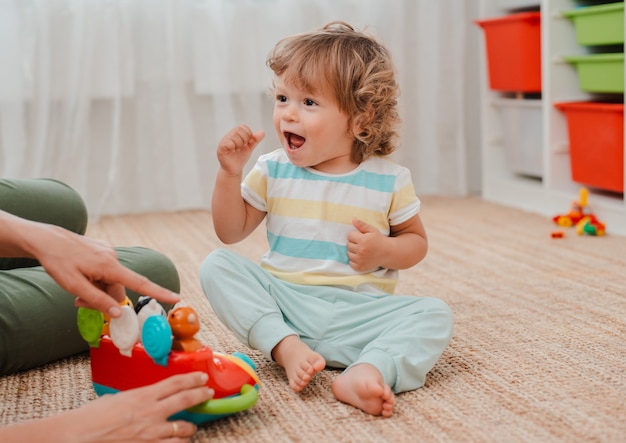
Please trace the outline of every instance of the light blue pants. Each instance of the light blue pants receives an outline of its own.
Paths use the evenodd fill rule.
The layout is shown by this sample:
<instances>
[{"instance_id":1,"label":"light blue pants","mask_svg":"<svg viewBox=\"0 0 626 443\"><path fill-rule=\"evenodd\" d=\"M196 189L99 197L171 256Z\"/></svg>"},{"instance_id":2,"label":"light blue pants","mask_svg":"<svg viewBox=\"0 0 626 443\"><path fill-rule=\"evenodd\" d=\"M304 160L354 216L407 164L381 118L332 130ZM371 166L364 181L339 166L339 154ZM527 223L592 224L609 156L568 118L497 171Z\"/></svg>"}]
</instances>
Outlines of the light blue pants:
<instances>
[{"instance_id":1,"label":"light blue pants","mask_svg":"<svg viewBox=\"0 0 626 443\"><path fill-rule=\"evenodd\" d=\"M200 277L203 290L218 318L248 347L259 350L270 360L273 348L288 335L298 335L309 347L322 355L329 367L346 368L363 363L373 364L382 373L385 382L396 393L413 390L424 385L426 375L434 365L451 339L453 326L451 309L442 301L436 298L401 295L373 296L335 287L299 285L280 280L263 269L257 264L226 249L217 249L206 258L200 270Z\"/></svg>"}]
</instances>

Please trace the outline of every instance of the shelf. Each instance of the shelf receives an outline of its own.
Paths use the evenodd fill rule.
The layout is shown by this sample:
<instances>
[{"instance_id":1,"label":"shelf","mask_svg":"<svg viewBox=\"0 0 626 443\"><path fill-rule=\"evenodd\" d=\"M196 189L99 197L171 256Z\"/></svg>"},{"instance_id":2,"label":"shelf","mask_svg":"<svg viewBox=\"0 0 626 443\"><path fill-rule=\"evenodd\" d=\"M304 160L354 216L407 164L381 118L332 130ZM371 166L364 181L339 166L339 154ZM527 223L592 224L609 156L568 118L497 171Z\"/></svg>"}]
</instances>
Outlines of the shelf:
<instances>
[{"instance_id":1,"label":"shelf","mask_svg":"<svg viewBox=\"0 0 626 443\"><path fill-rule=\"evenodd\" d=\"M581 91L577 68L566 61L565 57L589 54L597 49L578 45L574 24L562 14L584 3L572 0L544 0L535 3L541 12L541 74L542 92L532 100L541 117L533 125L533 130L528 128L528 123L521 123L515 141L519 142L519 131L525 136L534 131L539 135L536 148L540 154L538 173L525 175L523 167L511 161L511 144L506 134L508 124L497 104L503 101L528 95L491 90L489 85L487 56L485 46L485 35L481 29L481 47L480 58L481 80L482 193L484 199L551 217L568 210L571 202L578 198L579 189L585 186L590 190L588 203L598 218L606 224L608 234L626 236L626 203L623 193L606 192L573 181L571 175L570 144L566 116L553 105L560 102L601 100L624 101L624 94L599 95ZM524 10L533 10L531 2L496 0L481 0L480 14L481 20L496 18L519 12L519 9L506 7L507 2L519 8L528 5Z\"/></svg>"}]
</instances>

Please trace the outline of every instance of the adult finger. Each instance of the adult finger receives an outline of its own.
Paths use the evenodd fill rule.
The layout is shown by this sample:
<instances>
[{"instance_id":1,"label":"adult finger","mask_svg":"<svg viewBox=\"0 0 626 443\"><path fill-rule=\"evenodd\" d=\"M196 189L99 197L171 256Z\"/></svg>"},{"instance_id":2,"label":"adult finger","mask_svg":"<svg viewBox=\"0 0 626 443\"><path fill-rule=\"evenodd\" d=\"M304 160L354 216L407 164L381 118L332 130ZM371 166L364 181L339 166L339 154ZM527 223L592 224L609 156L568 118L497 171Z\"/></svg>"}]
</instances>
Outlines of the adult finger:
<instances>
[{"instance_id":1,"label":"adult finger","mask_svg":"<svg viewBox=\"0 0 626 443\"><path fill-rule=\"evenodd\" d=\"M159 435L167 442L182 441L186 441L196 433L197 427L192 423L180 420L175 421L167 421L162 425L158 426L163 429Z\"/></svg>"},{"instance_id":2,"label":"adult finger","mask_svg":"<svg viewBox=\"0 0 626 443\"><path fill-rule=\"evenodd\" d=\"M118 283L114 283L112 284L105 284L102 289L111 297L119 303L123 302L126 297L126 293L125 289L123 285Z\"/></svg>"},{"instance_id":3,"label":"adult finger","mask_svg":"<svg viewBox=\"0 0 626 443\"><path fill-rule=\"evenodd\" d=\"M208 374L201 371L196 371L187 373L174 375L151 385L158 388L155 392L157 391L156 400L160 400L185 389L189 389L205 385L208 380Z\"/></svg>"},{"instance_id":4,"label":"adult finger","mask_svg":"<svg viewBox=\"0 0 626 443\"><path fill-rule=\"evenodd\" d=\"M75 305L87 307L98 310L111 316L116 317L120 315L121 311L119 307L119 301L115 299L97 285L87 279L83 275L79 273L75 277L67 279L67 283L63 285L64 289L76 297Z\"/></svg>"},{"instance_id":5,"label":"adult finger","mask_svg":"<svg viewBox=\"0 0 626 443\"><path fill-rule=\"evenodd\" d=\"M136 273L125 267L120 264L106 273L103 279L110 283L118 283L131 290L140 294L148 296L162 302L167 303L174 304L180 301L180 295L174 293L162 287L151 281L146 277Z\"/></svg>"},{"instance_id":6,"label":"adult finger","mask_svg":"<svg viewBox=\"0 0 626 443\"><path fill-rule=\"evenodd\" d=\"M159 405L163 413L168 416L185 409L211 399L214 392L205 385L208 378L208 374L201 372L195 372L173 376L158 383L152 386L155 391Z\"/></svg>"}]
</instances>

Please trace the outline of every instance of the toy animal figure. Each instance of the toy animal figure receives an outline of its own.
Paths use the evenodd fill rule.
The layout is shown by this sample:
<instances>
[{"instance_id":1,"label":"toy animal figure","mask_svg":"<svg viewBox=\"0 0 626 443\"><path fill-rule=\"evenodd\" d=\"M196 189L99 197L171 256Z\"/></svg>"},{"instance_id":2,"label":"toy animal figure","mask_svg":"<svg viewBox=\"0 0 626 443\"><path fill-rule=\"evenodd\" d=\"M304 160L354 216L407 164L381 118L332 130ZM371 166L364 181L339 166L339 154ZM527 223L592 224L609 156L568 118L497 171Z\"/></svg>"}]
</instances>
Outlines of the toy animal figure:
<instances>
[{"instance_id":1,"label":"toy animal figure","mask_svg":"<svg viewBox=\"0 0 626 443\"><path fill-rule=\"evenodd\" d=\"M168 314L168 322L172 330L174 338L172 345L173 350L188 352L196 351L204 346L202 343L193 336L199 331L200 327L198 316L193 308L186 306L181 306L175 305Z\"/></svg>"},{"instance_id":2,"label":"toy animal figure","mask_svg":"<svg viewBox=\"0 0 626 443\"><path fill-rule=\"evenodd\" d=\"M121 307L122 312L120 316L109 321L110 337L112 341L119 350L121 354L128 357L132 357L133 346L137 343L140 337L139 321L135 311L129 306L125 305Z\"/></svg>"},{"instance_id":3,"label":"toy animal figure","mask_svg":"<svg viewBox=\"0 0 626 443\"><path fill-rule=\"evenodd\" d=\"M110 318L108 315L104 315L104 324L102 333L106 335L110 335L109 326ZM126 306L130 306L128 307L133 308L133 304L131 300L126 296L125 298L120 304L121 307Z\"/></svg>"},{"instance_id":4,"label":"toy animal figure","mask_svg":"<svg viewBox=\"0 0 626 443\"><path fill-rule=\"evenodd\" d=\"M146 296L140 296L137 304L135 307L135 311L137 315L139 322L139 330L141 331L145 322L147 318L153 315L159 315L163 317L168 316L164 309L156 300Z\"/></svg>"},{"instance_id":5,"label":"toy animal figure","mask_svg":"<svg viewBox=\"0 0 626 443\"><path fill-rule=\"evenodd\" d=\"M122 306L122 316L110 320L110 334L103 334L105 320L102 312L82 307L78 309L77 322L80 334L89 343L92 377L92 382L97 395L109 394L155 383L172 375L203 370L208 376L207 386L215 392L212 399L176 414L170 419L181 419L198 424L224 417L253 407L257 403L260 383L254 363L244 354L234 353L230 355L215 352L192 336L199 330L198 316L193 308L186 306L175 306L170 313L173 321L173 327L162 313L153 306L146 311L140 335L138 315L148 306L149 300L145 307L138 307L139 314L129 306ZM172 348L174 340L183 341L183 348L194 348L193 352L181 351ZM152 308L153 313L147 316Z\"/></svg>"}]
</instances>

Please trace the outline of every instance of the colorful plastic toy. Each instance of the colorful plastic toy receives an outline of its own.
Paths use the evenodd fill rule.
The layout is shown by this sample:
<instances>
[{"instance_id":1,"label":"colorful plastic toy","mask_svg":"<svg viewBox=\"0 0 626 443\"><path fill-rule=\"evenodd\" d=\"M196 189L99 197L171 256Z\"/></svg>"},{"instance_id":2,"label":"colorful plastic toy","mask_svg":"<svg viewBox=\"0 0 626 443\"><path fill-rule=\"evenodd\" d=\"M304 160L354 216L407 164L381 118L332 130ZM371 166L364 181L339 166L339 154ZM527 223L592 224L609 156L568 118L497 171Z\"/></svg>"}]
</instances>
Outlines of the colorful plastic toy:
<instances>
[{"instance_id":1,"label":"colorful plastic toy","mask_svg":"<svg viewBox=\"0 0 626 443\"><path fill-rule=\"evenodd\" d=\"M587 207L588 190L585 188L581 188L579 192L579 201L573 201L571 205L570 210L567 214L553 217L553 221L558 225L562 227L570 227L577 224L584 216L588 215L589 211Z\"/></svg>"},{"instance_id":2,"label":"colorful plastic toy","mask_svg":"<svg viewBox=\"0 0 626 443\"><path fill-rule=\"evenodd\" d=\"M592 214L585 217L578 222L576 226L576 230L579 235L585 234L595 236L603 236L605 233L605 224L601 222Z\"/></svg>"},{"instance_id":3,"label":"colorful plastic toy","mask_svg":"<svg viewBox=\"0 0 626 443\"><path fill-rule=\"evenodd\" d=\"M80 334L89 343L93 386L98 396L109 394L155 383L172 375L202 370L209 375L207 386L215 391L212 399L176 414L169 419L180 419L199 424L221 418L253 407L257 403L260 383L255 366L248 356L238 353L230 355L215 352L192 336L199 330L198 316L192 307L175 305L167 316L154 300L143 305L150 306L148 315L141 313L147 308L138 305L139 314L126 304L122 305L122 315L107 322L111 334L103 334L105 319L101 312L85 308L78 308L77 321ZM179 342L178 351L172 347L174 342Z\"/></svg>"},{"instance_id":4,"label":"colorful plastic toy","mask_svg":"<svg viewBox=\"0 0 626 443\"><path fill-rule=\"evenodd\" d=\"M579 192L579 200L572 202L569 213L564 215L557 215L552 219L556 224L562 227L567 227L576 226L576 230L577 234L581 235L585 234L597 236L601 236L605 234L605 224L599 221L591 209L587 206L588 194L587 188L581 188Z\"/></svg>"}]
</instances>

